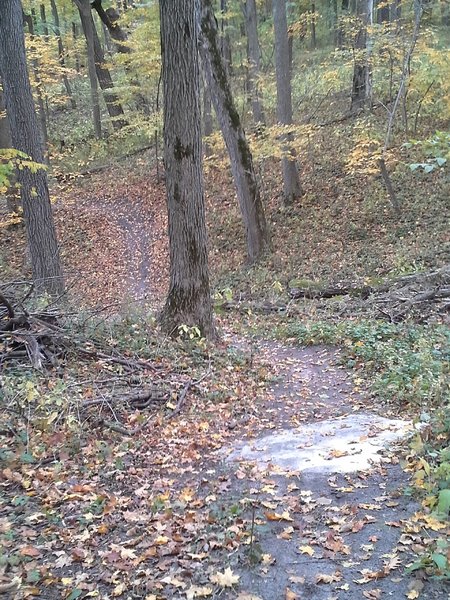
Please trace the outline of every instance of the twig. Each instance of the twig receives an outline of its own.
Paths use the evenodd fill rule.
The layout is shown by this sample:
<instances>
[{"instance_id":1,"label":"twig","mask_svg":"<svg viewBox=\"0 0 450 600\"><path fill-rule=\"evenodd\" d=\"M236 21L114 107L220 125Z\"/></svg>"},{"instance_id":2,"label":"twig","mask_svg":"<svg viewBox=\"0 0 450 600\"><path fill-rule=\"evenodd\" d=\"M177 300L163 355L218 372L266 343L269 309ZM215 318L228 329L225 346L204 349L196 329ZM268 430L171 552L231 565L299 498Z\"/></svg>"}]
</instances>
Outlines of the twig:
<instances>
[{"instance_id":1,"label":"twig","mask_svg":"<svg viewBox=\"0 0 450 600\"><path fill-rule=\"evenodd\" d=\"M423 102L425 98L428 94L435 82L435 80L433 80L429 85L420 100L416 111L414 122L414 135L417 131L418 120L419 116L421 107Z\"/></svg>"},{"instance_id":2,"label":"twig","mask_svg":"<svg viewBox=\"0 0 450 600\"><path fill-rule=\"evenodd\" d=\"M177 404L172 412L168 415L167 420L170 420L180 412L183 407L185 401L187 396L187 394L190 388L197 385L209 376L211 371L211 367L209 365L208 371L201 377L195 381L191 380L186 383L181 392L179 396Z\"/></svg>"}]
</instances>

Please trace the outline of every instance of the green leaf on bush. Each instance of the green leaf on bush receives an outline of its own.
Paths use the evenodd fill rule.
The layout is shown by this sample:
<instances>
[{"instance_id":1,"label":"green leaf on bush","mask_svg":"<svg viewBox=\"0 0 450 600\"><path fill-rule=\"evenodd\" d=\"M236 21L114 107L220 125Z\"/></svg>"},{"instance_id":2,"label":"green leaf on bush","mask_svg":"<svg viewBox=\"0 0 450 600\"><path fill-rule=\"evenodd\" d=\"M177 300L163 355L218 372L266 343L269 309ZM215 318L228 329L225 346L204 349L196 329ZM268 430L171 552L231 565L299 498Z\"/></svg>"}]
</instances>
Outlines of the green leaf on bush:
<instances>
[{"instance_id":1,"label":"green leaf on bush","mask_svg":"<svg viewBox=\"0 0 450 600\"><path fill-rule=\"evenodd\" d=\"M433 553L431 556L434 562L438 568L439 570L443 571L446 569L447 565L447 559L445 555L437 553Z\"/></svg>"},{"instance_id":2,"label":"green leaf on bush","mask_svg":"<svg viewBox=\"0 0 450 600\"><path fill-rule=\"evenodd\" d=\"M449 513L450 509L450 489L444 489L439 492L438 501L437 511L441 514L446 515Z\"/></svg>"}]
</instances>

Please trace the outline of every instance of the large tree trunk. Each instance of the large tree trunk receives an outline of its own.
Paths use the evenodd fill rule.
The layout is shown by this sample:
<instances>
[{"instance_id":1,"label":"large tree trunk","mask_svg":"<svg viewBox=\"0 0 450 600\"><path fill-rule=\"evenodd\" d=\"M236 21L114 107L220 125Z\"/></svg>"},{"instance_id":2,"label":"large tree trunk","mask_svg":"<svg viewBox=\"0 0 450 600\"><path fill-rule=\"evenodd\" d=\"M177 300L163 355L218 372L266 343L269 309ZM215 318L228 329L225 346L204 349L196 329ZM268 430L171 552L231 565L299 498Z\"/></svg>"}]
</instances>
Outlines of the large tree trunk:
<instances>
[{"instance_id":1,"label":"large tree trunk","mask_svg":"<svg viewBox=\"0 0 450 600\"><path fill-rule=\"evenodd\" d=\"M201 36L200 49L206 81L210 91L217 118L220 125L230 158L231 166L246 232L248 260L254 262L259 259L266 249L270 247L270 240L262 203L254 169L252 157L238 113L235 107L219 45L217 27L212 5L212 0L201 0Z\"/></svg>"},{"instance_id":2,"label":"large tree trunk","mask_svg":"<svg viewBox=\"0 0 450 600\"><path fill-rule=\"evenodd\" d=\"M164 151L169 229L170 255L170 288L162 314L162 324L165 330L176 335L181 325L198 327L203 336L215 337L209 281L207 247L207 236L205 219L202 170L201 118L199 93L200 85L198 50L198 24L197 20L198 0L160 0L161 43L162 54L164 103Z\"/></svg>"},{"instance_id":3,"label":"large tree trunk","mask_svg":"<svg viewBox=\"0 0 450 600\"><path fill-rule=\"evenodd\" d=\"M95 135L99 140L101 137L101 123L100 102L98 90L98 83L96 67L94 43L93 22L91 16L90 0L74 0L78 8L83 29L86 41L88 64L88 71L90 84L92 111L93 122Z\"/></svg>"},{"instance_id":4,"label":"large tree trunk","mask_svg":"<svg viewBox=\"0 0 450 600\"><path fill-rule=\"evenodd\" d=\"M0 149L8 149L12 148L12 142L9 121L4 101L4 96L2 87L0 87ZM6 198L8 211L12 213L18 210L19 206L17 194L14 185L16 178L16 173L9 175L9 185L5 195Z\"/></svg>"},{"instance_id":5,"label":"large tree trunk","mask_svg":"<svg viewBox=\"0 0 450 600\"><path fill-rule=\"evenodd\" d=\"M1 0L0 5L0 71L4 87L5 101L10 123L13 147L29 156L34 163L44 164L44 154L27 67L23 30L22 9L20 0ZM33 277L37 287L54 295L62 293L64 286L57 241L49 195L46 172L44 168L35 169L24 168L19 170L18 177L21 188L21 196L31 261Z\"/></svg>"},{"instance_id":6,"label":"large tree trunk","mask_svg":"<svg viewBox=\"0 0 450 600\"><path fill-rule=\"evenodd\" d=\"M273 0L273 8L275 40L276 81L277 87L277 118L279 123L285 125L292 125L292 117L291 64L290 57L287 24L286 5L285 0ZM283 177L283 192L285 205L290 205L302 195L299 173L294 151L290 148L285 150L287 155L282 159ZM292 135L286 135L284 140L288 143L292 143Z\"/></svg>"},{"instance_id":7,"label":"large tree trunk","mask_svg":"<svg viewBox=\"0 0 450 600\"><path fill-rule=\"evenodd\" d=\"M65 69L65 63L64 50L61 33L59 15L55 0L50 0L51 8L55 29L55 33L57 38L58 48L58 54L59 62L63 70ZM62 77L65 89L68 97L71 103L72 108L76 110L76 103L74 99L71 86L68 77L64 72Z\"/></svg>"},{"instance_id":8,"label":"large tree trunk","mask_svg":"<svg viewBox=\"0 0 450 600\"><path fill-rule=\"evenodd\" d=\"M256 0L247 0L244 4L245 21L247 38L248 81L248 89L254 120L256 124L264 124L265 120L260 98L259 93L259 82L261 55L258 38L257 17Z\"/></svg>"}]
</instances>

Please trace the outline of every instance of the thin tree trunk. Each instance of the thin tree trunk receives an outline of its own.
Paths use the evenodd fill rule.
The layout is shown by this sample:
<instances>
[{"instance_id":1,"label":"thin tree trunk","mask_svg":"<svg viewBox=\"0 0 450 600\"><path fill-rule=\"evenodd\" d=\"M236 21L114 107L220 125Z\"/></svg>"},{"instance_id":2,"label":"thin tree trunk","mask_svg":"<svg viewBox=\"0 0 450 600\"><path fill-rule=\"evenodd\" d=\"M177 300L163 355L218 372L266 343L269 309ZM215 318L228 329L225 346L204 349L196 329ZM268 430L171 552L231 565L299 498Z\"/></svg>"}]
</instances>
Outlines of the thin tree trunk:
<instances>
[{"instance_id":1,"label":"thin tree trunk","mask_svg":"<svg viewBox=\"0 0 450 600\"><path fill-rule=\"evenodd\" d=\"M261 66L261 54L258 37L256 0L247 0L243 6L244 10L247 40L248 81L248 91L252 107L253 117L256 124L265 124L265 119L259 93L259 78Z\"/></svg>"},{"instance_id":2,"label":"thin tree trunk","mask_svg":"<svg viewBox=\"0 0 450 600\"><path fill-rule=\"evenodd\" d=\"M78 28L76 23L72 22L72 36L75 47L75 68L77 73L79 74L80 72L80 59L78 51L76 48L76 45L78 37Z\"/></svg>"},{"instance_id":3,"label":"thin tree trunk","mask_svg":"<svg viewBox=\"0 0 450 600\"><path fill-rule=\"evenodd\" d=\"M316 16L316 12L315 1L313 0L311 3L311 49L316 49L316 21L315 23Z\"/></svg>"},{"instance_id":4,"label":"thin tree trunk","mask_svg":"<svg viewBox=\"0 0 450 600\"><path fill-rule=\"evenodd\" d=\"M170 255L170 284L168 296L161 317L162 326L170 334L178 334L181 326L198 327L204 336L213 338L216 334L214 329L208 269L207 240L204 205L202 170L201 123L199 92L200 84L198 49L198 0L160 0L161 43L162 51L164 103L164 151L169 229Z\"/></svg>"},{"instance_id":5,"label":"thin tree trunk","mask_svg":"<svg viewBox=\"0 0 450 600\"><path fill-rule=\"evenodd\" d=\"M289 49L286 10L285 0L273 0L275 43L276 79L277 87L277 118L279 123L283 125L292 125L292 102L291 79L291 67L289 57ZM298 166L293 149L289 146L294 137L288 134L283 138L288 145L284 148L287 155L282 158L283 178L283 193L285 205L290 205L302 195Z\"/></svg>"},{"instance_id":6,"label":"thin tree trunk","mask_svg":"<svg viewBox=\"0 0 450 600\"><path fill-rule=\"evenodd\" d=\"M201 0L201 31L200 50L206 81L209 88L216 113L230 158L231 166L246 233L248 259L251 263L257 261L270 246L270 240L259 189L254 169L252 156L233 99L218 41L217 27L212 5L212 0Z\"/></svg>"},{"instance_id":7,"label":"thin tree trunk","mask_svg":"<svg viewBox=\"0 0 450 600\"><path fill-rule=\"evenodd\" d=\"M232 55L231 50L230 37L228 31L227 32L226 14L228 10L228 4L227 0L220 0L220 9L221 13L220 28L220 46L222 58L227 72L227 76L230 77L232 74Z\"/></svg>"},{"instance_id":8,"label":"thin tree trunk","mask_svg":"<svg viewBox=\"0 0 450 600\"><path fill-rule=\"evenodd\" d=\"M116 94L112 91L114 86L109 70L105 65L105 60L104 55L98 35L96 30L91 11L80 12L81 21L85 37L92 35L92 43L94 56L95 68L98 81L103 92L105 103L114 128L116 130L120 130L126 123L123 109ZM77 4L83 0L75 0Z\"/></svg>"},{"instance_id":9,"label":"thin tree trunk","mask_svg":"<svg viewBox=\"0 0 450 600\"><path fill-rule=\"evenodd\" d=\"M48 25L46 15L46 10L45 6L42 2L40 5L40 15L43 28L43 32L46 39L48 42L49 32Z\"/></svg>"},{"instance_id":10,"label":"thin tree trunk","mask_svg":"<svg viewBox=\"0 0 450 600\"><path fill-rule=\"evenodd\" d=\"M102 22L109 32L111 36L116 43L117 52L124 54L130 54L132 51L131 47L125 44L128 38L126 31L120 27L118 22L120 16L114 8L110 7L105 11L102 4L102 0L94 0L91 5L96 11ZM139 92L136 95L136 105L138 109L142 110L145 115L150 115L151 111L147 98ZM139 83L135 78L131 77L130 80L130 84L137 89L139 88ZM125 72L129 75L130 71L128 67L125 64Z\"/></svg>"},{"instance_id":11,"label":"thin tree trunk","mask_svg":"<svg viewBox=\"0 0 450 600\"><path fill-rule=\"evenodd\" d=\"M207 85L203 85L203 133L204 137L210 136L213 132L213 125L212 110L211 95ZM208 157L211 155L211 148L206 141L203 146L204 148L204 155Z\"/></svg>"},{"instance_id":12,"label":"thin tree trunk","mask_svg":"<svg viewBox=\"0 0 450 600\"><path fill-rule=\"evenodd\" d=\"M94 41L93 23L90 5L90 0L74 0L78 8L83 29L86 41L88 62L88 69L90 85L93 121L95 135L99 140L102 134L101 125L100 100L99 101L98 82L96 68Z\"/></svg>"},{"instance_id":13,"label":"thin tree trunk","mask_svg":"<svg viewBox=\"0 0 450 600\"><path fill-rule=\"evenodd\" d=\"M7 112L10 120L11 136L14 148L26 154L34 162L43 165L44 155L27 67L23 30L22 6L20 0L1 0L0 5L0 72L2 76ZM18 176L21 187L21 196L24 213L24 218L31 258L33 278L38 288L56 296L62 293L64 286L57 241L49 195L46 170L43 168L35 169L24 168L19 170Z\"/></svg>"},{"instance_id":14,"label":"thin tree trunk","mask_svg":"<svg viewBox=\"0 0 450 600\"><path fill-rule=\"evenodd\" d=\"M373 4L373 0L357 0L357 15L359 20L359 24L354 47L354 68L352 85L351 104L351 110L358 110L364 108L365 105L370 103L372 91L372 75L370 63L370 57L372 41L368 35L368 25L372 23Z\"/></svg>"},{"instance_id":15,"label":"thin tree trunk","mask_svg":"<svg viewBox=\"0 0 450 600\"><path fill-rule=\"evenodd\" d=\"M65 72L65 61L64 50L61 33L59 15L55 0L50 0L51 7L55 30L58 46L58 56L59 62L63 71L62 79L63 79L64 86L72 107L72 109L76 109L76 103L73 94L71 86L68 78Z\"/></svg>"}]
</instances>

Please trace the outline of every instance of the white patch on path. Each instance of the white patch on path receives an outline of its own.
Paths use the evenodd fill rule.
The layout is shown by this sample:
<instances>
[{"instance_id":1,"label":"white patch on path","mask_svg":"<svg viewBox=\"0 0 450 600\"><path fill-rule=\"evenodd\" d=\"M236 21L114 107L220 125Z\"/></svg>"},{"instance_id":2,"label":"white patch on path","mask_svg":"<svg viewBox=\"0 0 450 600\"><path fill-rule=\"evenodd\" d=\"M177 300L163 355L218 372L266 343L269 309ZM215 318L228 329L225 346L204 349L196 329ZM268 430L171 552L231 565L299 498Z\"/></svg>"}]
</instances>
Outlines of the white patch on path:
<instances>
[{"instance_id":1,"label":"white patch on path","mask_svg":"<svg viewBox=\"0 0 450 600\"><path fill-rule=\"evenodd\" d=\"M254 461L260 466L267 467L268 464L286 470L323 473L342 473L368 470L373 464L381 461L381 452L394 442L409 437L414 430L412 422L384 418L373 414L359 413L338 418L306 424L295 430L286 430L280 433L274 433L254 440L250 443L241 443L233 449L227 460L237 460Z\"/></svg>"}]
</instances>

